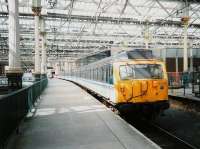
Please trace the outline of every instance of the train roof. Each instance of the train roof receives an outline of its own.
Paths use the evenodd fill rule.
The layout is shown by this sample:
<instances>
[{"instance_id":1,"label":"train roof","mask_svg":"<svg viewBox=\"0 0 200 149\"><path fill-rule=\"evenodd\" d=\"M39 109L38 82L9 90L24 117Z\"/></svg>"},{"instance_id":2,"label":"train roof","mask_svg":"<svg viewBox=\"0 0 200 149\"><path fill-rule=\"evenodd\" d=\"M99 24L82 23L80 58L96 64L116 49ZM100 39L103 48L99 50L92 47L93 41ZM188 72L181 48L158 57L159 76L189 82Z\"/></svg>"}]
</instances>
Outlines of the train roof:
<instances>
[{"instance_id":1,"label":"train roof","mask_svg":"<svg viewBox=\"0 0 200 149\"><path fill-rule=\"evenodd\" d=\"M103 65L114 62L126 61L135 60L156 60L154 59L158 60L153 56L153 54L152 50L142 49L132 49L134 50L127 51L123 51L107 58L105 58L101 60L97 61L82 67L81 69L85 69L86 67L91 66L95 67L96 66L100 65L104 64Z\"/></svg>"},{"instance_id":2,"label":"train roof","mask_svg":"<svg viewBox=\"0 0 200 149\"><path fill-rule=\"evenodd\" d=\"M124 51L118 54L114 55L113 56L114 59L118 59L122 60L126 59L124 60L129 59L135 60L138 59L146 59L144 60L149 59L154 59L155 57L154 58L152 50L142 49L135 49L128 51Z\"/></svg>"}]
</instances>

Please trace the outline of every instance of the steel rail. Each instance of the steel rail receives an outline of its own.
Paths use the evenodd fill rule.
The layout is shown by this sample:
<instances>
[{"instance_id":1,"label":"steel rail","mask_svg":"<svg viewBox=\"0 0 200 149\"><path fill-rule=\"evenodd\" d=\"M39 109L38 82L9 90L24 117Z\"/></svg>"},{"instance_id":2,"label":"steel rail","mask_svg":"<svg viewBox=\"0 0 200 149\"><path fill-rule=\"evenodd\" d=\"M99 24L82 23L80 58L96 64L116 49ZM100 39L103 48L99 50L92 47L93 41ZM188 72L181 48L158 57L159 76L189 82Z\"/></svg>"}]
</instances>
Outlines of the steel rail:
<instances>
[{"instance_id":1,"label":"steel rail","mask_svg":"<svg viewBox=\"0 0 200 149\"><path fill-rule=\"evenodd\" d=\"M162 128L154 123L150 123L151 126L155 128L164 133L175 140L176 141L186 146L187 148L192 149L196 149L198 148L189 143L178 137L174 135L168 131Z\"/></svg>"}]
</instances>

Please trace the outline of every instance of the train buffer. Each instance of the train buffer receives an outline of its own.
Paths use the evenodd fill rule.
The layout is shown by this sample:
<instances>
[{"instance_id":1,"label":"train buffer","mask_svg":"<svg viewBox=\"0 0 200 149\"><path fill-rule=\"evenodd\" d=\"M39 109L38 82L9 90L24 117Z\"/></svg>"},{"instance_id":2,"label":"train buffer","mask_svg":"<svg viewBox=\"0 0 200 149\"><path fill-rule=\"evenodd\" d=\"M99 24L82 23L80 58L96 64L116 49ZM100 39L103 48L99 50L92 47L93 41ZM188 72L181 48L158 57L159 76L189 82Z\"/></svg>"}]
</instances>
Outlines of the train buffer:
<instances>
[{"instance_id":1,"label":"train buffer","mask_svg":"<svg viewBox=\"0 0 200 149\"><path fill-rule=\"evenodd\" d=\"M112 112L93 97L83 90L77 86L69 82L63 80L51 79L47 88L43 93L41 97L41 101L37 108L36 112L32 117L28 117L20 126L20 132L18 135L14 135L10 140L9 147L13 149L82 149L103 149L107 148L124 149L157 149L161 148L147 138L137 130L128 124L118 116Z\"/></svg>"}]
</instances>

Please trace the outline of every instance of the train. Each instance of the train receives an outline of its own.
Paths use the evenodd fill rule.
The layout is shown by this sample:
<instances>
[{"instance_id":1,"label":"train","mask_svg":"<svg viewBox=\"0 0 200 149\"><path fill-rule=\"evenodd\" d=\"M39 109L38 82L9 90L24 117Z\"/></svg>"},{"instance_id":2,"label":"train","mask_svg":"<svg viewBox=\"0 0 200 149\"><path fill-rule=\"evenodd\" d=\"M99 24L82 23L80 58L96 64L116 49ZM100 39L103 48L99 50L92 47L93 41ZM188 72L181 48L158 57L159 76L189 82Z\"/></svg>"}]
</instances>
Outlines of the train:
<instances>
[{"instance_id":1,"label":"train","mask_svg":"<svg viewBox=\"0 0 200 149\"><path fill-rule=\"evenodd\" d=\"M83 86L101 96L110 103L123 114L129 113L136 115L141 114L147 117L154 117L161 113L165 110L169 108L168 93L168 81L166 69L164 62L155 58L152 53L152 50L140 49L134 49L129 51L124 51L115 55L103 59L78 68L71 71L66 77L66 79L77 83Z\"/></svg>"}]
</instances>

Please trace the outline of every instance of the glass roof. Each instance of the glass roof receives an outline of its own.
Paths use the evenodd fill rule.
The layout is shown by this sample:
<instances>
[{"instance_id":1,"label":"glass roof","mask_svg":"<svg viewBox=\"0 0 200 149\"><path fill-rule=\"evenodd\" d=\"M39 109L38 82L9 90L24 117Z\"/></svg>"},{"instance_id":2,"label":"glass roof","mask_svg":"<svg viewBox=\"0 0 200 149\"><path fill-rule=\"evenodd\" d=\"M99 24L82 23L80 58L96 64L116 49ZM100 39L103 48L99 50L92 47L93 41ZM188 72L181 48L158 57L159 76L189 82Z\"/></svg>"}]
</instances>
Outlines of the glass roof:
<instances>
[{"instance_id":1,"label":"glass roof","mask_svg":"<svg viewBox=\"0 0 200 149\"><path fill-rule=\"evenodd\" d=\"M145 47L145 43L148 38L150 48L183 48L183 25L180 19L188 13L189 17L188 36L190 44L190 48L199 48L199 42L200 34L199 30L200 26L200 3L193 2L186 5L183 1L173 0L41 0L42 6L41 18L45 20L45 27L47 42L47 47L49 60L59 57L64 59L73 60L95 52L99 52L103 50L108 50L114 47L123 48ZM32 9L32 0L19 0L20 36L20 47L23 61L29 60L34 57L34 19ZM7 0L0 0L0 50L7 54L8 48L7 44L8 30L8 8Z\"/></svg>"}]
</instances>

